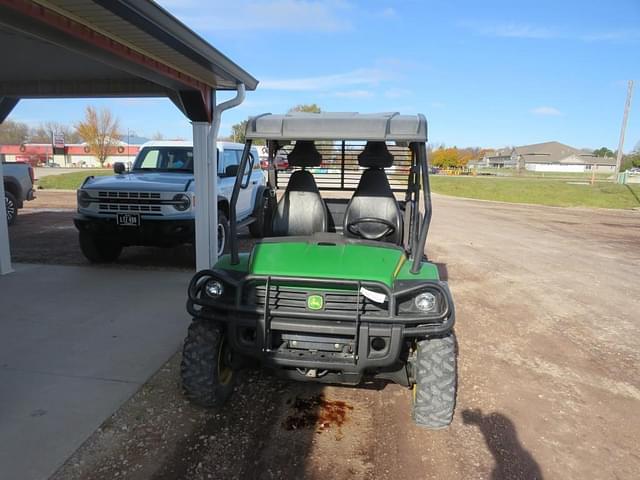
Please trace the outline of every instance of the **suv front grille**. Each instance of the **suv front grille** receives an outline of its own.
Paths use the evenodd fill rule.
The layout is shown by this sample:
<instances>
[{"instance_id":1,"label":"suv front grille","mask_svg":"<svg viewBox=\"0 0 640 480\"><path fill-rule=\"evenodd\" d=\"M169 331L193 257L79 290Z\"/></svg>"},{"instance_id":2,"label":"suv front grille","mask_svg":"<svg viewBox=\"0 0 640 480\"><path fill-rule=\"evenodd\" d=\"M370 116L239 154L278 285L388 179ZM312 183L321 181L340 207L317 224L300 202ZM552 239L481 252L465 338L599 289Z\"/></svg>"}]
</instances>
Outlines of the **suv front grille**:
<instances>
[{"instance_id":1,"label":"suv front grille","mask_svg":"<svg viewBox=\"0 0 640 480\"><path fill-rule=\"evenodd\" d=\"M161 194L153 192L137 192L115 191L98 191L98 197L101 201L103 200L108 202L113 200L122 199L126 199L131 201L131 203L148 203L144 201L152 200L161 200ZM143 202L138 202L139 199Z\"/></svg>"},{"instance_id":2,"label":"suv front grille","mask_svg":"<svg viewBox=\"0 0 640 480\"><path fill-rule=\"evenodd\" d=\"M102 213L128 212L143 213L153 215L161 215L162 211L161 202L161 194L154 192L138 192L116 191L98 191L98 210Z\"/></svg>"},{"instance_id":3,"label":"suv front grille","mask_svg":"<svg viewBox=\"0 0 640 480\"><path fill-rule=\"evenodd\" d=\"M269 299L269 310L285 310L303 312L312 312L307 307L307 296L321 293L317 291L306 291L302 289L271 285ZM355 314L358 301L358 293L354 291L342 291L338 292L323 292L324 304L322 310L316 311L319 315L324 313L347 314L351 313ZM388 303L380 304L371 301L362 295L359 295L360 304L359 309L359 314L386 314L388 307ZM260 308L264 308L266 288L264 285L257 285L247 290L248 302Z\"/></svg>"},{"instance_id":4,"label":"suv front grille","mask_svg":"<svg viewBox=\"0 0 640 480\"><path fill-rule=\"evenodd\" d=\"M99 203L99 212L136 212L151 213L155 212L157 213L161 213L161 207L152 205L139 205L117 204L107 204Z\"/></svg>"}]
</instances>

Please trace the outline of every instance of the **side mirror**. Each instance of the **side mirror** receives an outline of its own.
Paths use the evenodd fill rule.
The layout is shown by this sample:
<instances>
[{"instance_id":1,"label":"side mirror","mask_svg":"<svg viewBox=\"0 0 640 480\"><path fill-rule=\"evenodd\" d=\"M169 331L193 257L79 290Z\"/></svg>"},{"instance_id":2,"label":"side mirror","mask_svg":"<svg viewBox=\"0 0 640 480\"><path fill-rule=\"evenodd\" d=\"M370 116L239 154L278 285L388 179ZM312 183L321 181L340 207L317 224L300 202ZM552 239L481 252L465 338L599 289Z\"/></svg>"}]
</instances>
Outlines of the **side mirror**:
<instances>
[{"instance_id":1,"label":"side mirror","mask_svg":"<svg viewBox=\"0 0 640 480\"><path fill-rule=\"evenodd\" d=\"M113 166L114 172L117 174L121 174L125 172L126 170L125 164L121 162L115 162Z\"/></svg>"},{"instance_id":2,"label":"side mirror","mask_svg":"<svg viewBox=\"0 0 640 480\"><path fill-rule=\"evenodd\" d=\"M225 177L236 177L239 169L239 165L235 164L237 165L230 165L225 168Z\"/></svg>"}]
</instances>

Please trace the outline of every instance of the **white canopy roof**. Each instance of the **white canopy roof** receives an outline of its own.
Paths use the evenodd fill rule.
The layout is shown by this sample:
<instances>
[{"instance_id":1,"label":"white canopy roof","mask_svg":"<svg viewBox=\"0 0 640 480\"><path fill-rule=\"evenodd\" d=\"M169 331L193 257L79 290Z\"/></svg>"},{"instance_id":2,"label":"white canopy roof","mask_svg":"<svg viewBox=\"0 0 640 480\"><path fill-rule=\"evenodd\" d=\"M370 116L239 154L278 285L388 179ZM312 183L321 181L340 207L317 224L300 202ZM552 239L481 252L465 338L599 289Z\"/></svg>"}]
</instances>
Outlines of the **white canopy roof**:
<instances>
[{"instance_id":1,"label":"white canopy roof","mask_svg":"<svg viewBox=\"0 0 640 480\"><path fill-rule=\"evenodd\" d=\"M296 112L283 115L265 114L250 118L247 124L246 139L291 140L345 140L406 141L427 142L427 124L424 115L401 115L395 112L369 114L349 113L316 113Z\"/></svg>"}]
</instances>

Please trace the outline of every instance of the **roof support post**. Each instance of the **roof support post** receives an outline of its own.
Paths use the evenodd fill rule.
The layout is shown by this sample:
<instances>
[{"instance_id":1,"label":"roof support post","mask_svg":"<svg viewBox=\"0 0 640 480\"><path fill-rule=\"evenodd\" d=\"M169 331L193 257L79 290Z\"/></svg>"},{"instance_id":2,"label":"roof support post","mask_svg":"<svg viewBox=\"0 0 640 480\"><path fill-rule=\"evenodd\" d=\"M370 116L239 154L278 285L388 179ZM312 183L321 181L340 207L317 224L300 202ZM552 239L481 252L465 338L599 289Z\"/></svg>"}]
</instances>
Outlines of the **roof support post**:
<instances>
[{"instance_id":1,"label":"roof support post","mask_svg":"<svg viewBox=\"0 0 640 480\"><path fill-rule=\"evenodd\" d=\"M245 98L245 84L237 84L237 96L216 106L215 91L211 91L212 123L200 122L193 122L194 162L194 166L196 205L195 209L196 215L195 225L196 231L195 237L196 247L196 267L197 271L210 268L216 263L218 256L218 202L217 183L218 179L217 170L217 139L221 118L223 112L240 104ZM237 241L233 237L225 241Z\"/></svg>"},{"instance_id":2,"label":"roof support post","mask_svg":"<svg viewBox=\"0 0 640 480\"><path fill-rule=\"evenodd\" d=\"M11 261L9 238L5 204L5 198L4 181L0 181L0 275L4 275L13 272ZM0 97L0 125L6 118L18 102L19 99L15 98ZM0 178L3 179L3 170L2 163L0 160Z\"/></svg>"},{"instance_id":3,"label":"roof support post","mask_svg":"<svg viewBox=\"0 0 640 480\"><path fill-rule=\"evenodd\" d=\"M217 254L217 179L215 165L215 144L210 143L211 124L207 122L193 122L193 141L195 188L195 233L196 267L197 271L210 268L215 262ZM212 225L216 226L211 233ZM210 181L213 176L214 180Z\"/></svg>"},{"instance_id":4,"label":"roof support post","mask_svg":"<svg viewBox=\"0 0 640 480\"><path fill-rule=\"evenodd\" d=\"M0 275L4 275L12 272L10 251L8 229L5 204L5 196L4 183L3 180L0 184L0 199L2 203L0 203ZM0 178L3 178L3 169L1 161L0 164Z\"/></svg>"}]
</instances>

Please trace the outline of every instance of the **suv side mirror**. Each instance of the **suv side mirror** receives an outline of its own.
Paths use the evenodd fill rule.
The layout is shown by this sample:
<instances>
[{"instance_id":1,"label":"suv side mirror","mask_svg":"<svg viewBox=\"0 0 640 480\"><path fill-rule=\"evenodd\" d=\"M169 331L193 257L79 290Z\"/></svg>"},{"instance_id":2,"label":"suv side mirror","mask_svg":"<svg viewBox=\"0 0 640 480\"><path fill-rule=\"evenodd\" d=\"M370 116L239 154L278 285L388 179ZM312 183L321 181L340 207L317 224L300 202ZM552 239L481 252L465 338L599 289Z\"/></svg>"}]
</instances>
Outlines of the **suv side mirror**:
<instances>
[{"instance_id":1,"label":"suv side mirror","mask_svg":"<svg viewBox=\"0 0 640 480\"><path fill-rule=\"evenodd\" d=\"M236 165L228 165L225 169L225 177L236 177L239 169L239 165L235 164Z\"/></svg>"},{"instance_id":2,"label":"suv side mirror","mask_svg":"<svg viewBox=\"0 0 640 480\"><path fill-rule=\"evenodd\" d=\"M114 172L117 174L121 174L125 172L126 170L125 164L121 162L115 162L113 166Z\"/></svg>"}]
</instances>

